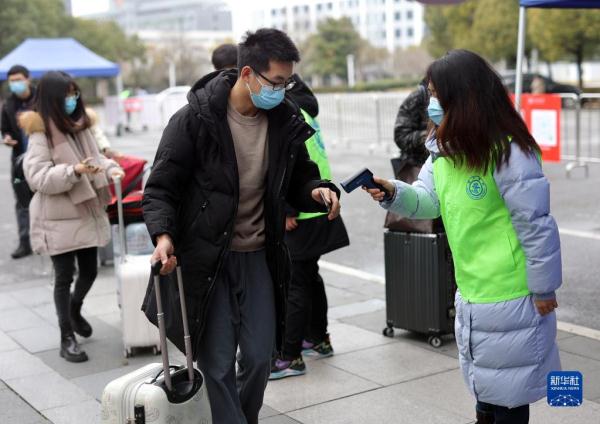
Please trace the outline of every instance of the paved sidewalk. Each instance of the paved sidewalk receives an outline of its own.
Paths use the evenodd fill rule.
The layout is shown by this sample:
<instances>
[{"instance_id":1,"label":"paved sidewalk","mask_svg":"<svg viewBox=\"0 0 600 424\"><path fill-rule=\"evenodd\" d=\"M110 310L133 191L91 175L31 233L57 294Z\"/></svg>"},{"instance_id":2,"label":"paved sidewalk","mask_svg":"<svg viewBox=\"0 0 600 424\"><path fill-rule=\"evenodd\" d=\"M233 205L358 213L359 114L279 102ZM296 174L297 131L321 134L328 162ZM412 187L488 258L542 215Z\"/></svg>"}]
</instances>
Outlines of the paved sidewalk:
<instances>
[{"instance_id":1,"label":"paved sidewalk","mask_svg":"<svg viewBox=\"0 0 600 424\"><path fill-rule=\"evenodd\" d=\"M473 423L473 401L464 386L458 367L456 348L452 337L447 337L440 350L430 347L424 338L399 330L393 340L380 335L385 323L384 285L323 270L330 302L330 329L336 356L327 359L307 361L308 372L305 376L286 379L270 383L267 389L261 424L304 423L441 423ZM0 383L0 424L42 423L73 424L99 422L101 389L111 380L150 362L158 362L159 358L147 352L129 359L123 358L120 327L120 314L116 297L113 268L102 268L98 279L84 305L84 311L94 328L94 335L83 343L91 361L80 364L68 363L58 356L59 334L52 297L51 274L43 275L50 265L37 258L26 258L18 265L41 271L36 279L0 285L0 378L6 385ZM587 424L600 422L600 341L560 332L559 341L564 369L581 370L584 376L584 404L580 408L552 409L542 401L532 407L532 423L557 424L565 422ZM183 356L177 352L173 359L183 364Z\"/></svg>"}]
</instances>

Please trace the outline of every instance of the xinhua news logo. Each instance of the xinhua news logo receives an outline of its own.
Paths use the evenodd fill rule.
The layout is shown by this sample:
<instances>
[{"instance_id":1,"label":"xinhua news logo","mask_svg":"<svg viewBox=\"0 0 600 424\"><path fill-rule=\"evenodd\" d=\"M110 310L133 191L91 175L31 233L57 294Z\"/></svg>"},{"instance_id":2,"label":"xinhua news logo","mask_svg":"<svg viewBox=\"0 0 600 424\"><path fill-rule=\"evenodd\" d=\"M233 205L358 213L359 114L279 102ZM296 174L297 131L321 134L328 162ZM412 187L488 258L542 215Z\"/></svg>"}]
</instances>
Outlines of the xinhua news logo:
<instances>
[{"instance_id":1,"label":"xinhua news logo","mask_svg":"<svg viewBox=\"0 0 600 424\"><path fill-rule=\"evenodd\" d=\"M580 371L555 371L549 373L547 377L547 401L550 406L555 407L577 407L581 405L583 401L583 377Z\"/></svg>"}]
</instances>

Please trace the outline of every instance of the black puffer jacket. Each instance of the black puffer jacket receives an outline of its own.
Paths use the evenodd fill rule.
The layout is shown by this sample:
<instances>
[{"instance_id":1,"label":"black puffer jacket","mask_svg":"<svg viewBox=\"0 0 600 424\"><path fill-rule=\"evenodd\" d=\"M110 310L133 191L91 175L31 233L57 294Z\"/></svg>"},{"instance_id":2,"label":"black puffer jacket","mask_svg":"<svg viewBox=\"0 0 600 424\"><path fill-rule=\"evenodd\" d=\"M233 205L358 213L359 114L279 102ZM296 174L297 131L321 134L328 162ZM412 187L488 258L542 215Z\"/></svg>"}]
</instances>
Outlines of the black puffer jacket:
<instances>
[{"instance_id":1,"label":"black puffer jacket","mask_svg":"<svg viewBox=\"0 0 600 424\"><path fill-rule=\"evenodd\" d=\"M189 103L175 114L164 131L144 194L143 206L144 218L153 241L160 234L169 234L173 239L178 260L181 265L193 338L198 341L203 330L207 306L226 253L230 246L239 199L239 180L234 145L226 117L229 94L237 78L236 70L210 73L195 84L188 95ZM333 184L320 180L317 166L309 158L303 142L314 133L293 103L287 101L268 112L268 164L264 210L267 259L275 287L278 334L281 334L285 313L286 286L290 276L289 254L284 242L286 201L298 209L309 211L324 211L324 207L312 199L311 191L318 186L328 187L340 193ZM146 296L144 308L148 316L152 318L147 306L152 296ZM173 333L169 336L178 345L177 335Z\"/></svg>"},{"instance_id":2,"label":"black puffer jacket","mask_svg":"<svg viewBox=\"0 0 600 424\"><path fill-rule=\"evenodd\" d=\"M19 143L12 148L12 161L25 152L25 147L23 143L23 133L19 127L17 121L17 113L24 111L31 110L35 96L36 91L35 87L31 86L30 89L31 94L29 98L24 100L13 94L7 99L2 108L1 119L1 130L2 138L7 135L9 135Z\"/></svg>"},{"instance_id":3,"label":"black puffer jacket","mask_svg":"<svg viewBox=\"0 0 600 424\"><path fill-rule=\"evenodd\" d=\"M425 161L429 154L424 144L427 133L428 115L427 116L428 97L426 89L423 85L419 85L419 87L414 91L404 100L399 109L394 126L394 140L400 151L400 160L405 161L411 165L416 166L421 166Z\"/></svg>"}]
</instances>

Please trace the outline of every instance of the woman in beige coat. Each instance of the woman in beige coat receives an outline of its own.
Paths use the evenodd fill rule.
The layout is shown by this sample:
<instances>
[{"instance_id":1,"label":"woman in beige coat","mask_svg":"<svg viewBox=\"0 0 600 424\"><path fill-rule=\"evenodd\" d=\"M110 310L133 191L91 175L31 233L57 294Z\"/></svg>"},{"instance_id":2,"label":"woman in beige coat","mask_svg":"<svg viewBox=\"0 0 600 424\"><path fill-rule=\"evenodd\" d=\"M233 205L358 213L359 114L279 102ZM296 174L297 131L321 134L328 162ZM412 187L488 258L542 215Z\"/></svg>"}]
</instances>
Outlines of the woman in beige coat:
<instances>
[{"instance_id":1,"label":"woman in beige coat","mask_svg":"<svg viewBox=\"0 0 600 424\"><path fill-rule=\"evenodd\" d=\"M91 129L93 123L86 112L77 84L71 77L62 72L49 72L41 78L33 112L22 113L19 123L29 137L29 145L24 162L24 172L30 188L35 193L30 204L30 233L32 248L36 253L50 255L55 269L54 297L61 334L60 355L70 362L82 362L88 359L78 344L73 332L88 338L92 332L91 326L81 315L82 304L97 275L97 248L108 243L110 236L110 228L105 208L110 198L108 187L111 178L124 173L117 164L100 154ZM78 275L72 296L70 290L75 271L75 259L78 265Z\"/></svg>"}]
</instances>

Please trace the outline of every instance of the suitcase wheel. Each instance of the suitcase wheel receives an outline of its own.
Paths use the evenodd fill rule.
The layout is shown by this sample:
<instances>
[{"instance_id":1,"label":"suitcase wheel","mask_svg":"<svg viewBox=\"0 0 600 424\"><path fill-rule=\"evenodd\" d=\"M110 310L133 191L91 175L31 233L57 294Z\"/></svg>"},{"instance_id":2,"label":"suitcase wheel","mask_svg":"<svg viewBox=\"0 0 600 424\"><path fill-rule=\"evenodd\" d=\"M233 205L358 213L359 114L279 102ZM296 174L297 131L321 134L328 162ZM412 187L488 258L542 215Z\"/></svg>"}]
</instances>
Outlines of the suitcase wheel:
<instances>
[{"instance_id":1,"label":"suitcase wheel","mask_svg":"<svg viewBox=\"0 0 600 424\"><path fill-rule=\"evenodd\" d=\"M428 337L428 342L431 346L435 348L439 348L441 347L443 343L441 338L438 336L433 335Z\"/></svg>"},{"instance_id":2,"label":"suitcase wheel","mask_svg":"<svg viewBox=\"0 0 600 424\"><path fill-rule=\"evenodd\" d=\"M129 348L125 348L124 351L124 356L125 358L129 358L133 356L132 351L133 350Z\"/></svg>"},{"instance_id":3,"label":"suitcase wheel","mask_svg":"<svg viewBox=\"0 0 600 424\"><path fill-rule=\"evenodd\" d=\"M160 354L160 349L156 346L155 345L152 349L152 354L155 355L155 356Z\"/></svg>"},{"instance_id":4,"label":"suitcase wheel","mask_svg":"<svg viewBox=\"0 0 600 424\"><path fill-rule=\"evenodd\" d=\"M383 335L387 337L394 337L394 328L392 327L385 327L382 332Z\"/></svg>"}]
</instances>

